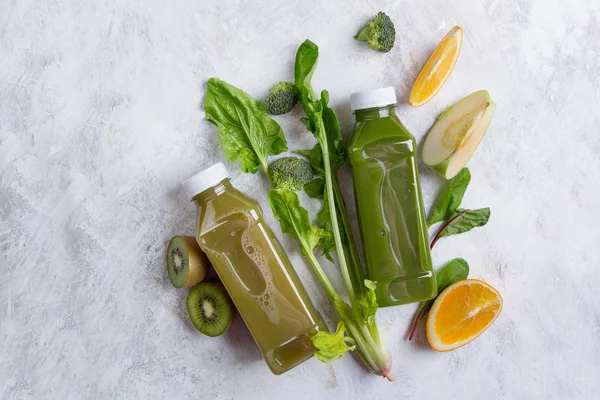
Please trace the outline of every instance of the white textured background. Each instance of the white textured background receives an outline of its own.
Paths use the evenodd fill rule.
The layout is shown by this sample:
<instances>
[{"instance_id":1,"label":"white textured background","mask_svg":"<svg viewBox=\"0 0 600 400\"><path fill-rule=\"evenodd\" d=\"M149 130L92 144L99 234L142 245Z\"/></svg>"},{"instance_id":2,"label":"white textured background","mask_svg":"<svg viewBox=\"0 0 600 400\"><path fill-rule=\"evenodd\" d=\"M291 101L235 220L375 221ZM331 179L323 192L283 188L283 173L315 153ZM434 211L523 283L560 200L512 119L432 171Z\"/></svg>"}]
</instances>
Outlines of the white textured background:
<instances>
[{"instance_id":1,"label":"white textured background","mask_svg":"<svg viewBox=\"0 0 600 400\"><path fill-rule=\"evenodd\" d=\"M0 399L268 399L275 398L308 399L596 399L600 397L600 280L598 243L600 239L600 5L598 1L529 0L317 1L84 1L0 0ZM464 206L492 208L490 224L459 237L442 239L433 254L436 267L458 255L469 261L472 275L494 284L505 297L504 311L495 324L473 344L454 352L439 355L428 348L422 328L412 344L404 340L415 305L380 310L379 321L394 361L395 384L367 373L350 355L328 367L314 359L279 377L271 375L239 317L227 334L214 340L200 335L189 322L184 304L186 291L173 289L164 270L165 241L174 234L193 234L195 210L176 186L186 177L223 158L214 127L203 120L204 81L215 75L261 98L277 80L291 79L295 49L307 37L320 44L321 58L313 85L329 90L346 136L353 126L347 98L354 91L393 84L400 100L399 115L420 141L440 111L466 94L487 88L499 107L487 135L470 165L473 177ZM451 79L433 101L417 110L405 103L415 75L441 37L456 23L466 29L462 53ZM292 241L282 236L267 207L265 178L242 174L231 164L234 185L260 200L313 298L331 324L334 315ZM351 38L361 24L381 8L394 19L399 38L389 54L377 53ZM300 128L298 110L279 119L292 148L308 147L314 140ZM423 167L422 178L426 205L430 206L443 181Z\"/></svg>"}]
</instances>

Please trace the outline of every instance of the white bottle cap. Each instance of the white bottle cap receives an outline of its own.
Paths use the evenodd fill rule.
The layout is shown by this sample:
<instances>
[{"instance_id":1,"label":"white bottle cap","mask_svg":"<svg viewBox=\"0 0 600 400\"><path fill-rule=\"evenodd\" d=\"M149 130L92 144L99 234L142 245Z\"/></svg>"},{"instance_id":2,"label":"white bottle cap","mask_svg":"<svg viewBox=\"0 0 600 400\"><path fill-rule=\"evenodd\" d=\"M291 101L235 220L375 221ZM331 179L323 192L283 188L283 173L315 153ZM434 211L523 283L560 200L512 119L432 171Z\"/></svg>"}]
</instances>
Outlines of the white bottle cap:
<instances>
[{"instance_id":1,"label":"white bottle cap","mask_svg":"<svg viewBox=\"0 0 600 400\"><path fill-rule=\"evenodd\" d=\"M384 88L376 89L353 93L350 97L351 107L353 111L391 105L395 105L397 102L395 91L393 87L386 87Z\"/></svg>"},{"instance_id":2,"label":"white bottle cap","mask_svg":"<svg viewBox=\"0 0 600 400\"><path fill-rule=\"evenodd\" d=\"M223 163L219 162L182 182L181 186L185 193L189 198L193 198L200 193L216 185L223 180L229 177L228 171L227 170Z\"/></svg>"}]
</instances>

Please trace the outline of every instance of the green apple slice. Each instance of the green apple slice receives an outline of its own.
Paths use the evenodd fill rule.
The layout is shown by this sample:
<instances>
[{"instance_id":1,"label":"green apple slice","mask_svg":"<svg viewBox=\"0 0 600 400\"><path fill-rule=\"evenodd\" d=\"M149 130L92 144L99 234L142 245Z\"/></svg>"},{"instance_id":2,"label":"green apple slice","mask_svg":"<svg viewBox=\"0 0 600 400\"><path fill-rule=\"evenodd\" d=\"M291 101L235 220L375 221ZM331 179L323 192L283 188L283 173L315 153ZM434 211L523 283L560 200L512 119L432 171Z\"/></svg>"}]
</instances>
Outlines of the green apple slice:
<instances>
[{"instance_id":1,"label":"green apple slice","mask_svg":"<svg viewBox=\"0 0 600 400\"><path fill-rule=\"evenodd\" d=\"M422 154L424 163L430 166L447 179L451 179L467 164L483 138L494 114L496 106L487 91L481 90L469 95L450 107L440 115L426 137Z\"/></svg>"}]
</instances>

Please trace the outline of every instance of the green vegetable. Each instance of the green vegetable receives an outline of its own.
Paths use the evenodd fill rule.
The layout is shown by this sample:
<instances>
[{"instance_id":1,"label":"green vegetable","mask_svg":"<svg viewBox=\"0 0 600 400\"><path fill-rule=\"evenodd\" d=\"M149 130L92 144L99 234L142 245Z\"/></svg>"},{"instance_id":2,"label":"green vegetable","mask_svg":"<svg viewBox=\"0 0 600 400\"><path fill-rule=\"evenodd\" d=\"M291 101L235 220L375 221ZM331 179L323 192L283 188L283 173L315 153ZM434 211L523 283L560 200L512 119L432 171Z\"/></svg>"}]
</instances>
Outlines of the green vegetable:
<instances>
[{"instance_id":1,"label":"green vegetable","mask_svg":"<svg viewBox=\"0 0 600 400\"><path fill-rule=\"evenodd\" d=\"M299 99L299 91L292 82L280 82L272 87L264 100L265 107L268 113L274 115L278 115L285 114L291 111L297 103Z\"/></svg>"},{"instance_id":2,"label":"green vegetable","mask_svg":"<svg viewBox=\"0 0 600 400\"><path fill-rule=\"evenodd\" d=\"M430 226L438 222L446 221L437 232L430 244L431 249L441 237L454 235L466 232L474 228L486 225L490 216L490 208L485 208L474 210L466 209L468 210L460 209L459 207L471 178L470 172L467 168L463 168L449 183L442 192L434 206L430 214L428 225Z\"/></svg>"},{"instance_id":3,"label":"green vegetable","mask_svg":"<svg viewBox=\"0 0 600 400\"><path fill-rule=\"evenodd\" d=\"M206 119L218 126L218 135L227 160L231 162L239 162L242 171L256 173L260 164L266 172L268 167L267 158L287 151L287 142L279 125L267 115L264 105L241 90L230 85L223 81L212 77L207 83L206 96L204 106L206 113Z\"/></svg>"},{"instance_id":4,"label":"green vegetable","mask_svg":"<svg viewBox=\"0 0 600 400\"><path fill-rule=\"evenodd\" d=\"M471 178L470 172L467 168L463 168L449 183L440 195L435 204L429 216L428 225L431 226L436 223L450 219L459 207L462 201L463 197Z\"/></svg>"},{"instance_id":5,"label":"green vegetable","mask_svg":"<svg viewBox=\"0 0 600 400\"><path fill-rule=\"evenodd\" d=\"M491 212L489 208L483 208L481 209L471 210L467 209L467 210L458 209L453 217L440 228L431 243L430 247L432 248L439 239L443 237L464 233L476 227L480 227L486 225L489 219Z\"/></svg>"},{"instance_id":6,"label":"green vegetable","mask_svg":"<svg viewBox=\"0 0 600 400\"><path fill-rule=\"evenodd\" d=\"M456 258L451 261L442 268L436 273L436 279L438 290L438 296L449 286L454 283L468 278L469 268L468 264L464 259ZM435 298L421 303L415 315L409 335L408 340L412 340L416 330L416 328L421 319L429 312L435 300Z\"/></svg>"},{"instance_id":7,"label":"green vegetable","mask_svg":"<svg viewBox=\"0 0 600 400\"><path fill-rule=\"evenodd\" d=\"M323 199L324 195L324 191L325 183L324 179L318 178L312 180L304 185L304 190L307 195L312 198L319 199Z\"/></svg>"},{"instance_id":8,"label":"green vegetable","mask_svg":"<svg viewBox=\"0 0 600 400\"><path fill-rule=\"evenodd\" d=\"M307 39L297 50L295 65L295 83L300 92L300 101L307 116L301 120L309 131L313 132L318 144L311 150L301 152L308 157L315 173L324 179L323 189L324 205L318 216L319 226L325 231L330 233L330 237L323 237L320 242L326 256L335 248L350 303L349 305L334 291L328 294L347 331L353 339L357 349L366 365L376 373L393 380L390 373L391 360L380 338L374 315L378 307L376 301L373 282L364 279L362 270L350 228L345 207L337 179L337 171L345 160L345 150L342 145L342 139L338 121L334 111L328 106L329 94L324 89L319 100L311 87L311 79L315 70L318 57L318 46ZM329 280L318 272L323 268L312 264L326 290L330 285ZM314 196L321 195L316 191L318 183L308 187ZM365 296L364 287L368 290Z\"/></svg>"},{"instance_id":9,"label":"green vegetable","mask_svg":"<svg viewBox=\"0 0 600 400\"><path fill-rule=\"evenodd\" d=\"M268 175L275 188L283 188L295 191L300 189L314 177L310 164L305 160L298 157L289 156L287 157L280 158L271 163L268 168Z\"/></svg>"},{"instance_id":10,"label":"green vegetable","mask_svg":"<svg viewBox=\"0 0 600 400\"><path fill-rule=\"evenodd\" d=\"M315 353L315 357L321 361L327 363L331 362L343 356L348 351L354 350L356 346L348 346L348 343L352 344L354 343L353 339L345 335L345 328L343 323L339 321L335 334L320 331L315 334L311 339L313 346L319 350Z\"/></svg>"},{"instance_id":11,"label":"green vegetable","mask_svg":"<svg viewBox=\"0 0 600 400\"><path fill-rule=\"evenodd\" d=\"M366 42L372 49L384 52L389 52L394 47L396 31L393 23L387 14L383 12L380 12L370 21L355 35L355 39Z\"/></svg>"}]
</instances>

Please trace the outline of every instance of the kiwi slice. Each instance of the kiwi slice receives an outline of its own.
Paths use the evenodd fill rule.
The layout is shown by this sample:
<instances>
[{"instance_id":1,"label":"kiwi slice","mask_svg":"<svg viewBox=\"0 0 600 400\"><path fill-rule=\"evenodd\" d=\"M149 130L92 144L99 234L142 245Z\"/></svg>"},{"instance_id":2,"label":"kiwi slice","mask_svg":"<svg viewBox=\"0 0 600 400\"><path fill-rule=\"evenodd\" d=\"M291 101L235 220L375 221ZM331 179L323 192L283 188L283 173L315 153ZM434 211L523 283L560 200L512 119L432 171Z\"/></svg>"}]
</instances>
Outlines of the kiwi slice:
<instances>
[{"instance_id":1,"label":"kiwi slice","mask_svg":"<svg viewBox=\"0 0 600 400\"><path fill-rule=\"evenodd\" d=\"M192 323L200 332L208 336L214 337L223 334L230 326L236 311L232 301L223 285L218 282L203 282L192 287L188 294L186 302L187 309Z\"/></svg>"},{"instance_id":2,"label":"kiwi slice","mask_svg":"<svg viewBox=\"0 0 600 400\"><path fill-rule=\"evenodd\" d=\"M167 269L169 277L173 286L177 288L186 287L190 287L204 280L208 271L210 264L206 255L200 248L195 238L190 236L175 236L169 242L167 250Z\"/></svg>"}]
</instances>

